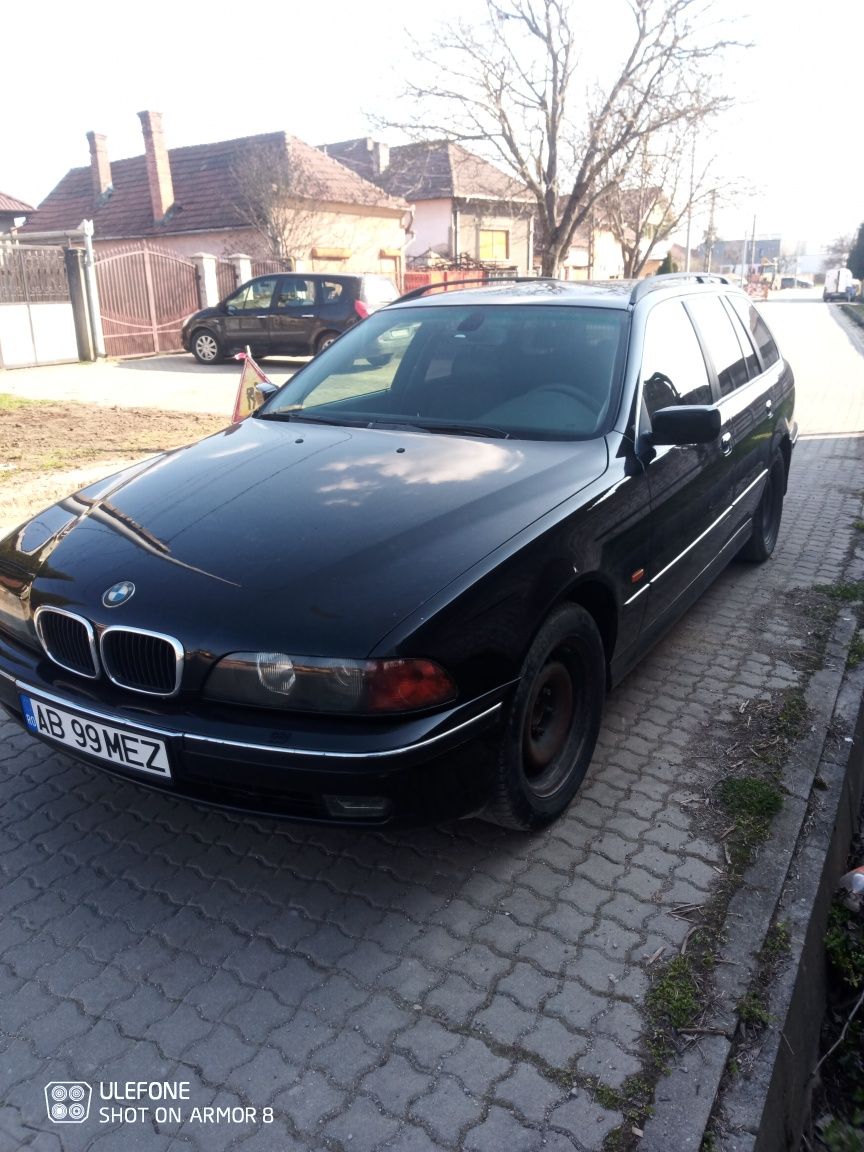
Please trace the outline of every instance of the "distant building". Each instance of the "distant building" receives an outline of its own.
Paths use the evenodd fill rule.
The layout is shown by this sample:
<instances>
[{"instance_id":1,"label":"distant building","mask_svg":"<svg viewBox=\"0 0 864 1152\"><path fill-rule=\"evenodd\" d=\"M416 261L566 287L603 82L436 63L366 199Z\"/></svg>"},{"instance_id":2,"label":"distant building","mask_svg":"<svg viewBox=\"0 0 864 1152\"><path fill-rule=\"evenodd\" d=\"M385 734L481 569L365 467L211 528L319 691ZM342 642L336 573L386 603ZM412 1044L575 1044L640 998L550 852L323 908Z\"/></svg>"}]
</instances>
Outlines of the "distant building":
<instances>
[{"instance_id":1,"label":"distant building","mask_svg":"<svg viewBox=\"0 0 864 1152\"><path fill-rule=\"evenodd\" d=\"M34 208L30 205L13 197L0 192L0 232L7 232L17 225L23 224L26 218L34 212Z\"/></svg>"},{"instance_id":2,"label":"distant building","mask_svg":"<svg viewBox=\"0 0 864 1152\"><path fill-rule=\"evenodd\" d=\"M494 165L453 142L444 140L423 142L391 147L367 137L320 145L320 150L393 196L409 201L414 207L413 235L406 250L407 258L429 260L429 254L454 263L463 258L490 267L529 273L533 266L533 238L535 201L527 189Z\"/></svg>"}]
</instances>

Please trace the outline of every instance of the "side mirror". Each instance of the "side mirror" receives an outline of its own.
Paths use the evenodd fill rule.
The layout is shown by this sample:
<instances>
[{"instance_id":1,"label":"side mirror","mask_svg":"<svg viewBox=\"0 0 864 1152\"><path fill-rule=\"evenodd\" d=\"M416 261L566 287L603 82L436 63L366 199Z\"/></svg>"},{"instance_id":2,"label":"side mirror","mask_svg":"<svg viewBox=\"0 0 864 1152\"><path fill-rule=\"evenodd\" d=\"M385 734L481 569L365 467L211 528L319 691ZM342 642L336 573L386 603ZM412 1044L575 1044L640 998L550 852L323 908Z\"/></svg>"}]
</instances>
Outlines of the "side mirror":
<instances>
[{"instance_id":1,"label":"side mirror","mask_svg":"<svg viewBox=\"0 0 864 1152\"><path fill-rule=\"evenodd\" d=\"M653 445L683 445L709 443L719 436L721 428L721 414L716 408L705 405L677 405L656 410L651 417L652 430L650 440Z\"/></svg>"}]
</instances>

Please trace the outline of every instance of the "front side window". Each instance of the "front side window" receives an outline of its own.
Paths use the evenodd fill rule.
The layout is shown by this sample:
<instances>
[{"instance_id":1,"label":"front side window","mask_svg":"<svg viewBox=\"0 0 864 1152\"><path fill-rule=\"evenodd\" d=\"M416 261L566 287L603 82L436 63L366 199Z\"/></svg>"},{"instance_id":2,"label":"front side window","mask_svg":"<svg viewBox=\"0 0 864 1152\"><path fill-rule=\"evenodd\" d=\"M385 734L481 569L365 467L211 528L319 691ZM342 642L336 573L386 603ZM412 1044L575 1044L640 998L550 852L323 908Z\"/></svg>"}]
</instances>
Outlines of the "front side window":
<instances>
[{"instance_id":1,"label":"front side window","mask_svg":"<svg viewBox=\"0 0 864 1152\"><path fill-rule=\"evenodd\" d=\"M303 369L261 410L262 417L319 420L329 423L403 425L434 432L458 431L467 434L548 439L576 439L597 436L616 412L630 316L624 310L584 307L469 304L390 308L374 313Z\"/></svg>"},{"instance_id":2,"label":"front side window","mask_svg":"<svg viewBox=\"0 0 864 1152\"><path fill-rule=\"evenodd\" d=\"M687 302L687 309L697 326L715 370L722 395L727 395L749 381L749 377L745 355L734 330L731 319L726 312L719 297L715 295L690 297Z\"/></svg>"},{"instance_id":3,"label":"front side window","mask_svg":"<svg viewBox=\"0 0 864 1152\"><path fill-rule=\"evenodd\" d=\"M226 307L229 314L268 310L276 287L277 279L275 276L252 281L240 289L226 301Z\"/></svg>"},{"instance_id":4,"label":"front side window","mask_svg":"<svg viewBox=\"0 0 864 1152\"><path fill-rule=\"evenodd\" d=\"M680 300L663 301L654 307L647 318L641 376L643 401L649 417L659 409L680 404L691 405L711 404L712 396L705 360L691 322Z\"/></svg>"}]
</instances>

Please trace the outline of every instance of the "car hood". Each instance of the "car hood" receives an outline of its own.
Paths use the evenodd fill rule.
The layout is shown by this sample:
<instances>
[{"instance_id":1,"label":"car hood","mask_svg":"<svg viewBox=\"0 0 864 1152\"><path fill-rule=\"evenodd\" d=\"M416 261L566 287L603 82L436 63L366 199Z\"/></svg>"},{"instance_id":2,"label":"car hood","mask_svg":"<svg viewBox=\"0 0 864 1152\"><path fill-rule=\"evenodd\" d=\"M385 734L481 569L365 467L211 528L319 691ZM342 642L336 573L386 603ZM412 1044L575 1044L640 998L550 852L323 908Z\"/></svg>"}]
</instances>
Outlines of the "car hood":
<instances>
[{"instance_id":1,"label":"car hood","mask_svg":"<svg viewBox=\"0 0 864 1152\"><path fill-rule=\"evenodd\" d=\"M46 602L81 612L97 622L148 628L180 637L188 648L206 649L217 642L223 651L276 647L300 654L362 656L410 612L514 535L603 473L608 463L605 440L563 443L505 440L249 419L201 442L163 456L115 482L82 490L47 517L47 541L27 547L27 531L12 535L0 548L0 571L8 563L33 575L32 608ZM133 581L136 594L119 608L104 608L102 594L118 581Z\"/></svg>"}]
</instances>

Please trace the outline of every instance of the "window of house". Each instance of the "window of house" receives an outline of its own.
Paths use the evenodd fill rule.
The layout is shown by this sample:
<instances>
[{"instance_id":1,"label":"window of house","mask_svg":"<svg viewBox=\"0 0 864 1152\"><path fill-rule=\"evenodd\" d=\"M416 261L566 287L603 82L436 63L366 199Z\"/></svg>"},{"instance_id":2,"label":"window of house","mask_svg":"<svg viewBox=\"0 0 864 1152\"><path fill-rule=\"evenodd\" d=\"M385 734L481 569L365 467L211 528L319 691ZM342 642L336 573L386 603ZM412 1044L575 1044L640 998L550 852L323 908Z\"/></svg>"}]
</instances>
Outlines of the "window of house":
<instances>
[{"instance_id":1,"label":"window of house","mask_svg":"<svg viewBox=\"0 0 864 1152\"><path fill-rule=\"evenodd\" d=\"M680 300L661 302L652 309L647 319L642 364L643 401L649 417L659 409L679 404L694 405L712 403L712 397L706 365L695 330Z\"/></svg>"},{"instance_id":2,"label":"window of house","mask_svg":"<svg viewBox=\"0 0 864 1152\"><path fill-rule=\"evenodd\" d=\"M478 233L479 241L479 260L484 261L503 261L509 259L509 231L502 229L480 229Z\"/></svg>"},{"instance_id":3,"label":"window of house","mask_svg":"<svg viewBox=\"0 0 864 1152\"><path fill-rule=\"evenodd\" d=\"M717 375L722 395L727 395L747 382L749 378L746 360L731 320L718 295L689 297L687 304L687 309L697 326Z\"/></svg>"}]
</instances>

